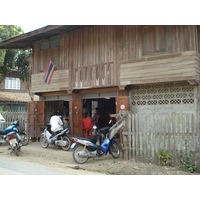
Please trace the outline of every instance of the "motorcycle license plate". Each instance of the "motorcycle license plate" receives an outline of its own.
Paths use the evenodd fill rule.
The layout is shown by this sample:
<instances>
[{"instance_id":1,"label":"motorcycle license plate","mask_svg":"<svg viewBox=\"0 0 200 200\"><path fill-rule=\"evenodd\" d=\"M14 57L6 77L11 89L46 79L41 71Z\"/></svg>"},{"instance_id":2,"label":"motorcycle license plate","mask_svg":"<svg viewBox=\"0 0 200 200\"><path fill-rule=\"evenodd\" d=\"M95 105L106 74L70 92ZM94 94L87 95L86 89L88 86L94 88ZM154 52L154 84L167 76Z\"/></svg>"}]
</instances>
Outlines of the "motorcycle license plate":
<instances>
[{"instance_id":1,"label":"motorcycle license plate","mask_svg":"<svg viewBox=\"0 0 200 200\"><path fill-rule=\"evenodd\" d=\"M10 142L10 144L16 144L17 142L17 140L15 139L11 139Z\"/></svg>"}]
</instances>

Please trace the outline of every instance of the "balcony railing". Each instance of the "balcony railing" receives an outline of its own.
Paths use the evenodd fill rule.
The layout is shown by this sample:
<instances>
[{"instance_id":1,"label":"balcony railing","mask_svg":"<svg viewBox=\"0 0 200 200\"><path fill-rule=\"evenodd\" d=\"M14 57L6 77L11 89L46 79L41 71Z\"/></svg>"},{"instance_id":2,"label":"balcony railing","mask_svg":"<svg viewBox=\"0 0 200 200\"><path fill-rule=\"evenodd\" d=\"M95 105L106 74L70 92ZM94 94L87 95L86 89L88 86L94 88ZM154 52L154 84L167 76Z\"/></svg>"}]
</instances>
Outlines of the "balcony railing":
<instances>
[{"instance_id":1,"label":"balcony railing","mask_svg":"<svg viewBox=\"0 0 200 200\"><path fill-rule=\"evenodd\" d=\"M108 62L110 63L105 63L92 66L83 67L77 68L74 70L74 82L73 89L87 88L98 87L109 86L113 86L115 82L116 78L116 74L114 74L114 66L113 62Z\"/></svg>"}]
</instances>

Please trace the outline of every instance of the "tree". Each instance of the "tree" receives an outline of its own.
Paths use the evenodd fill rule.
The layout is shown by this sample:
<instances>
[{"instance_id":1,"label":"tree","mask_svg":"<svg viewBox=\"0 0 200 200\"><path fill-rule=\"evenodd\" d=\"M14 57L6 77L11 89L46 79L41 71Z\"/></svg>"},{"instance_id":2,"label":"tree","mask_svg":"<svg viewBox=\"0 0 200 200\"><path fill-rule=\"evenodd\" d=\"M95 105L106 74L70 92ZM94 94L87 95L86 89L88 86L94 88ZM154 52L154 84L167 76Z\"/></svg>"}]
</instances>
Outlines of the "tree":
<instances>
[{"instance_id":1,"label":"tree","mask_svg":"<svg viewBox=\"0 0 200 200\"><path fill-rule=\"evenodd\" d=\"M0 50L0 83L1 83L5 75L6 76L9 72L13 71L12 70L15 66L15 60L17 55L19 51L17 50L10 50L6 49L4 50ZM20 26L14 25L0 25L0 42L11 38L19 35L23 34L23 31Z\"/></svg>"},{"instance_id":2,"label":"tree","mask_svg":"<svg viewBox=\"0 0 200 200\"><path fill-rule=\"evenodd\" d=\"M24 51L20 51L17 56L16 60L15 65L18 70L20 79L26 82L27 84L27 88L30 96L32 100L33 100L30 89L31 79L31 64L32 54L32 50L31 49Z\"/></svg>"}]
</instances>

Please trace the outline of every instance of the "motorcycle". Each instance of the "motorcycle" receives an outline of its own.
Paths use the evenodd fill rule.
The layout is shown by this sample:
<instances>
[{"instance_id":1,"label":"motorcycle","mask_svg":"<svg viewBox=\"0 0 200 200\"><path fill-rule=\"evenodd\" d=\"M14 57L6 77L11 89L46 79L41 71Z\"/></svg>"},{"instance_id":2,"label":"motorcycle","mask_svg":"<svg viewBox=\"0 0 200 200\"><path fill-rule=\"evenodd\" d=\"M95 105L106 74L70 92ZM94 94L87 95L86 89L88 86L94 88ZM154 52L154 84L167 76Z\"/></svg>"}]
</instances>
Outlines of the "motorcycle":
<instances>
[{"instance_id":1,"label":"motorcycle","mask_svg":"<svg viewBox=\"0 0 200 200\"><path fill-rule=\"evenodd\" d=\"M50 128L51 128L51 126L50 124L46 124L46 126L40 128L41 131L45 131L41 134L40 141L40 143L43 148L47 148L49 145L50 144L56 145L57 146L61 146L62 149L67 151L69 150L71 145L71 141L67 135L68 134L70 133L70 129L68 128L61 131L56 132L56 134L54 137L53 135Z\"/></svg>"},{"instance_id":2,"label":"motorcycle","mask_svg":"<svg viewBox=\"0 0 200 200\"><path fill-rule=\"evenodd\" d=\"M7 135L7 139L10 145L10 148L8 148L12 150L11 153L14 151L17 157L18 155L19 157L19 152L21 148L22 144L19 139L16 132L15 131L9 132Z\"/></svg>"},{"instance_id":3,"label":"motorcycle","mask_svg":"<svg viewBox=\"0 0 200 200\"><path fill-rule=\"evenodd\" d=\"M12 122L10 126L9 126L5 129L1 128L0 131L0 145L4 144L2 143L6 143L10 144L9 143L7 136L8 133L15 132L18 139L18 140L22 145L23 146L27 145L29 141L29 137L28 136L24 131L24 129L19 130L19 122L18 120L14 120L16 121Z\"/></svg>"},{"instance_id":4,"label":"motorcycle","mask_svg":"<svg viewBox=\"0 0 200 200\"><path fill-rule=\"evenodd\" d=\"M8 143L9 144L7 140L7 134L4 129L3 131L3 128L0 128L0 145L2 145L4 143Z\"/></svg>"},{"instance_id":5,"label":"motorcycle","mask_svg":"<svg viewBox=\"0 0 200 200\"><path fill-rule=\"evenodd\" d=\"M95 137L97 137L97 144L101 145L103 141L104 136L109 132L110 127L108 126L104 126L106 127L99 128L95 125L94 124L92 131L92 135Z\"/></svg>"},{"instance_id":6,"label":"motorcycle","mask_svg":"<svg viewBox=\"0 0 200 200\"><path fill-rule=\"evenodd\" d=\"M10 145L11 153L14 151L17 156L19 156L19 152L21 148L21 146L23 146L27 144L29 140L27 135L23 132L24 130L18 130L19 122L20 121L16 120L15 121L11 123L12 124L5 129L6 130L1 129L0 132L0 144L7 143Z\"/></svg>"},{"instance_id":7,"label":"motorcycle","mask_svg":"<svg viewBox=\"0 0 200 200\"><path fill-rule=\"evenodd\" d=\"M86 138L82 137L74 137L76 136L71 137L71 139L73 143L71 147L71 151L73 148L73 157L74 161L80 164L82 164L86 162L89 158L100 157L103 155L107 155L108 151L114 158L118 158L120 154L120 150L118 146L115 141L116 137L115 135L111 135L110 136L108 127L102 127L104 128L98 130L97 133L97 137ZM100 145L96 144L98 139L98 136L101 136L103 140L104 141L99 141L100 143Z\"/></svg>"}]
</instances>

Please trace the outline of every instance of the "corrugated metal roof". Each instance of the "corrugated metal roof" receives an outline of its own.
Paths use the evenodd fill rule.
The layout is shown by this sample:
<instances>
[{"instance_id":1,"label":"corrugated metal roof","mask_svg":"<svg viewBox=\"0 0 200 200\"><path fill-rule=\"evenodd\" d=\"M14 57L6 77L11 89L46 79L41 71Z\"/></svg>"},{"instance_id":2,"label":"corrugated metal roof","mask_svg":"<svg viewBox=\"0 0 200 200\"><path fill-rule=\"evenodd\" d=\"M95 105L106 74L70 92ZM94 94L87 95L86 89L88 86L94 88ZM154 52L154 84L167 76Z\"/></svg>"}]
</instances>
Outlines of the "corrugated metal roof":
<instances>
[{"instance_id":1,"label":"corrugated metal roof","mask_svg":"<svg viewBox=\"0 0 200 200\"><path fill-rule=\"evenodd\" d=\"M11 92L0 91L0 101L3 102L16 102L27 103L27 102L31 101L31 99L28 93ZM34 99L35 101L39 100L39 97L36 95L34 95Z\"/></svg>"}]
</instances>

